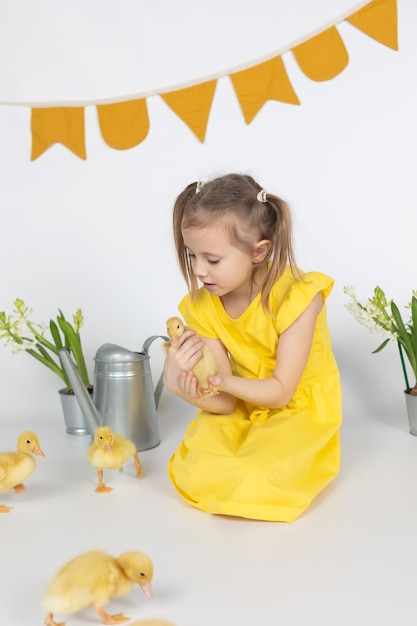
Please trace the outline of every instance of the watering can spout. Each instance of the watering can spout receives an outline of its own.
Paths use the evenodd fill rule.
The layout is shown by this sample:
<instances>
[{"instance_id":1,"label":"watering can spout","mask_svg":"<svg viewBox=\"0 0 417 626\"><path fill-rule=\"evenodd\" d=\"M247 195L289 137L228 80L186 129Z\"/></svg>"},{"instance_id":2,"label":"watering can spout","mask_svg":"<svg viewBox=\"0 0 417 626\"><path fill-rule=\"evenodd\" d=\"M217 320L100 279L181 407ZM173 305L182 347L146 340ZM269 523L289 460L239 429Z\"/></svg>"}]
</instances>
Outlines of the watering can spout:
<instances>
[{"instance_id":1,"label":"watering can spout","mask_svg":"<svg viewBox=\"0 0 417 626\"><path fill-rule=\"evenodd\" d=\"M83 383L68 350L64 349L59 349L59 357L62 365L67 375L75 395L77 399L88 429L92 437L94 437L95 431L101 423L101 416L90 395Z\"/></svg>"},{"instance_id":2,"label":"watering can spout","mask_svg":"<svg viewBox=\"0 0 417 626\"><path fill-rule=\"evenodd\" d=\"M59 349L59 357L77 399L92 439L98 426L109 426L114 432L131 440L136 446L138 451L150 449L160 444L158 424L156 411L163 386L163 377L162 373L155 389L152 380L148 350L153 341L159 337L167 341L168 337L156 335L145 341L142 352L134 352L110 343L103 344L97 351L95 357L94 386L94 394L92 398L82 381L77 368L67 349Z\"/></svg>"}]
</instances>

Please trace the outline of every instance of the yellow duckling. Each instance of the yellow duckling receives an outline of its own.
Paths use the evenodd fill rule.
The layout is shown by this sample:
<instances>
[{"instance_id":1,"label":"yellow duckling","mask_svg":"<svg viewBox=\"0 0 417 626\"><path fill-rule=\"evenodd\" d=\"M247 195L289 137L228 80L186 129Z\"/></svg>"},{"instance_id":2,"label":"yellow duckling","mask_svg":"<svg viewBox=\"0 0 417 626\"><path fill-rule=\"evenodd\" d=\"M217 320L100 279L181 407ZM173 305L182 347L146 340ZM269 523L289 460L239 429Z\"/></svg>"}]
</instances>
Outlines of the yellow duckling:
<instances>
[{"instance_id":1,"label":"yellow duckling","mask_svg":"<svg viewBox=\"0 0 417 626\"><path fill-rule=\"evenodd\" d=\"M129 458L133 457L136 469L136 477L142 477L142 469L137 450L133 442L120 435L113 432L110 427L103 426L96 429L94 441L89 448L88 457L91 464L97 471L98 477L98 485L95 492L108 492L113 489L105 485L103 481L103 469L122 469Z\"/></svg>"},{"instance_id":2,"label":"yellow duckling","mask_svg":"<svg viewBox=\"0 0 417 626\"><path fill-rule=\"evenodd\" d=\"M208 377L217 374L217 364L215 356L208 346L204 346L202 357L193 368L192 371L198 382L198 392L200 400L210 396L216 395L219 393L217 387L208 382ZM187 328L179 317L172 317L167 320L167 333L170 339L170 344L174 345L177 343L179 338Z\"/></svg>"},{"instance_id":3,"label":"yellow duckling","mask_svg":"<svg viewBox=\"0 0 417 626\"><path fill-rule=\"evenodd\" d=\"M128 595L135 583L139 584L148 598L153 595L151 583L153 575L153 563L145 553L129 551L116 558L102 551L90 551L80 555L69 561L57 572L48 585L41 606L48 612L45 622L45 626L65 626L66 622L58 624L54 621L54 612L60 612L65 614L77 612L90 606L94 606L96 613L101 617L104 624L116 624L128 621L132 619L121 613L110 616L104 609L112 597Z\"/></svg>"},{"instance_id":4,"label":"yellow duckling","mask_svg":"<svg viewBox=\"0 0 417 626\"><path fill-rule=\"evenodd\" d=\"M17 493L25 492L25 487L23 483L34 471L36 467L36 461L32 454L41 457L46 457L40 447L39 439L36 433L32 431L25 431L18 437L17 446L17 452L8 452L0 453L0 494L4 493L12 489ZM4 505L0 505L0 513L7 513L13 508Z\"/></svg>"}]
</instances>

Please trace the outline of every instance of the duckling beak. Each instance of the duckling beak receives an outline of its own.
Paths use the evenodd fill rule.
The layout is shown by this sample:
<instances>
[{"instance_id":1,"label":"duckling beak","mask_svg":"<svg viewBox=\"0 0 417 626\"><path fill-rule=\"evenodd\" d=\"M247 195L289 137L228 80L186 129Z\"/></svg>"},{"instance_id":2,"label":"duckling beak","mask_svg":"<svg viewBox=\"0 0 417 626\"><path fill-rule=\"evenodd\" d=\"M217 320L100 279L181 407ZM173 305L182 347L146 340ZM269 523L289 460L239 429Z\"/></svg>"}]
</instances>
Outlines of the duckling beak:
<instances>
[{"instance_id":1,"label":"duckling beak","mask_svg":"<svg viewBox=\"0 0 417 626\"><path fill-rule=\"evenodd\" d=\"M142 585L141 586L141 587L146 596L150 598L151 597L153 596L153 592L152 587L150 582Z\"/></svg>"},{"instance_id":2,"label":"duckling beak","mask_svg":"<svg viewBox=\"0 0 417 626\"><path fill-rule=\"evenodd\" d=\"M112 454L112 445L110 444L106 444L104 447L104 449L107 453Z\"/></svg>"},{"instance_id":3,"label":"duckling beak","mask_svg":"<svg viewBox=\"0 0 417 626\"><path fill-rule=\"evenodd\" d=\"M45 455L40 447L40 446L33 450L33 454L35 454L37 456L42 458L46 456Z\"/></svg>"}]
</instances>

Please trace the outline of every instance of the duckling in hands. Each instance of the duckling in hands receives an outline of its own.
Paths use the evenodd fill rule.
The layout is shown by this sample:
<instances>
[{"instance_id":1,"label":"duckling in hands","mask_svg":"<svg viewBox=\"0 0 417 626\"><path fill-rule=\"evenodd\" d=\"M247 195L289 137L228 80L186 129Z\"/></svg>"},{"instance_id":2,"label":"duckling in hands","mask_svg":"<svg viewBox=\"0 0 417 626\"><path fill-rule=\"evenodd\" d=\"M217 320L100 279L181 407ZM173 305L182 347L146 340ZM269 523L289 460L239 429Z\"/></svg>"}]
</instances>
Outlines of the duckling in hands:
<instances>
[{"instance_id":1,"label":"duckling in hands","mask_svg":"<svg viewBox=\"0 0 417 626\"><path fill-rule=\"evenodd\" d=\"M217 374L217 364L215 356L208 346L204 346L202 357L192 369L194 375L198 382L198 392L200 400L218 394L219 392L217 387L208 381L208 377ZM189 329L184 324L180 318L176 317L172 317L167 320L167 331L170 341L166 346L170 345L175 345L184 331Z\"/></svg>"},{"instance_id":2,"label":"duckling in hands","mask_svg":"<svg viewBox=\"0 0 417 626\"><path fill-rule=\"evenodd\" d=\"M147 597L153 597L151 582L153 575L153 564L149 557L142 552L128 551L116 558L103 551L88 551L67 562L54 576L47 587L41 606L48 612L45 622L45 626L65 626L66 622L58 624L54 621L54 612L74 613L93 605L96 612L101 618L103 624L118 624L131 620L122 613L111 615L106 612L104 608L109 602L112 597L128 595L135 583L139 584Z\"/></svg>"},{"instance_id":3,"label":"duckling in hands","mask_svg":"<svg viewBox=\"0 0 417 626\"><path fill-rule=\"evenodd\" d=\"M133 442L118 434L114 433L110 427L104 426L96 429L94 441L90 446L88 452L88 457L91 464L97 471L98 477L98 485L96 489L98 493L108 492L113 489L105 485L103 481L103 469L117 469L121 470L129 458L133 457L136 469L136 477L142 477L142 469L137 450Z\"/></svg>"},{"instance_id":4,"label":"duckling in hands","mask_svg":"<svg viewBox=\"0 0 417 626\"><path fill-rule=\"evenodd\" d=\"M0 494L4 493L12 489L17 493L25 492L25 487L23 483L34 471L36 467L36 461L33 455L40 457L46 457L40 446L39 439L36 433L32 431L25 431L18 437L17 446L17 452L8 452L0 453ZM0 505L0 513L7 513L13 508L4 505Z\"/></svg>"}]
</instances>

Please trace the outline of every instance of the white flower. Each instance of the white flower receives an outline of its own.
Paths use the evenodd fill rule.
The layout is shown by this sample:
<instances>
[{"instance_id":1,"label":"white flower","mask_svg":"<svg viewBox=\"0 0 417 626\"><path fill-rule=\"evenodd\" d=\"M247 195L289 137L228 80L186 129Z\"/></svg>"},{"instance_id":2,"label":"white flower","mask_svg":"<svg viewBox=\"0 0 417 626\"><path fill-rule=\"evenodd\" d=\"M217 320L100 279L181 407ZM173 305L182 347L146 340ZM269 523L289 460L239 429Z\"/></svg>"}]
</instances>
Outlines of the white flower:
<instances>
[{"instance_id":1,"label":"white flower","mask_svg":"<svg viewBox=\"0 0 417 626\"><path fill-rule=\"evenodd\" d=\"M29 339L24 339L23 338L22 343L17 343L12 340L14 339L10 339L5 345L10 344L11 346L11 352L14 354L36 348L36 342Z\"/></svg>"},{"instance_id":2,"label":"white flower","mask_svg":"<svg viewBox=\"0 0 417 626\"><path fill-rule=\"evenodd\" d=\"M387 312L386 308L391 304L387 302L383 293L376 293L373 299L368 299L363 305L357 300L355 288L350 286L344 288L344 292L349 296L350 300L345 304L345 308L352 314L356 321L368 329L369 332L375 332L382 335L386 339L392 340L397 339L397 335L393 329L392 324L392 318L391 314Z\"/></svg>"}]
</instances>

